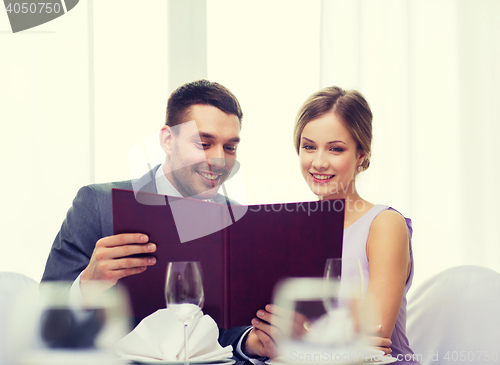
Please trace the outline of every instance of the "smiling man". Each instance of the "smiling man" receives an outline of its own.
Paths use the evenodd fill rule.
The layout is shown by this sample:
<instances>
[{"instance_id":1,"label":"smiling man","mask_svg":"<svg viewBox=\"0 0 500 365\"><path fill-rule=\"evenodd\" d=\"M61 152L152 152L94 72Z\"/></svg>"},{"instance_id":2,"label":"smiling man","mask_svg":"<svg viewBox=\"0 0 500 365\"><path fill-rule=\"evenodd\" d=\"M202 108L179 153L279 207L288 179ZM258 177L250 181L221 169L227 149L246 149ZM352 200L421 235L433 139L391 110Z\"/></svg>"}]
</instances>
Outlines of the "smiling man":
<instances>
[{"instance_id":1,"label":"smiling man","mask_svg":"<svg viewBox=\"0 0 500 365\"><path fill-rule=\"evenodd\" d=\"M200 199L211 199L216 195L219 187L226 180L235 164L237 146L240 140L239 136L241 119L236 113L226 112L212 105L206 105L196 104L187 109L183 118L190 121L175 125L170 124L167 115L167 125L162 128L160 139L161 145L167 156L163 169L165 175L169 181L183 197L191 196Z\"/></svg>"},{"instance_id":2,"label":"smiling man","mask_svg":"<svg viewBox=\"0 0 500 365\"><path fill-rule=\"evenodd\" d=\"M85 186L79 190L55 240L50 251L42 281L53 281L58 280L73 281L72 293L77 293L88 283L95 280L106 280L110 288L122 277L141 273L156 262L156 258L147 255L156 251L156 247L145 234L139 233L113 235L111 192L112 188L133 189L178 197L191 197L226 204L231 202L218 192L220 186L228 177L236 163L236 152L240 139L241 120L243 116L238 100L228 89L218 83L200 80L182 86L173 92L167 103L166 122L160 133L160 144L166 154L165 163L154 168L137 181L125 181ZM241 347L245 342L249 327L241 327L220 331L219 341L223 346L231 344L242 359ZM248 343L260 345L256 340ZM264 354L255 349L251 352ZM130 257L137 254L145 255Z\"/></svg>"},{"instance_id":3,"label":"smiling man","mask_svg":"<svg viewBox=\"0 0 500 365\"><path fill-rule=\"evenodd\" d=\"M172 93L167 103L166 122L160 132L160 144L166 154L165 163L154 168L137 181L126 181L89 185L80 189L70 208L50 251L42 281L60 280L75 281L74 287L79 288L92 280L106 280L112 287L120 278L140 273L156 263L154 256L129 257L138 254L150 254L156 251L156 246L142 233L113 235L111 189L117 188L143 191L178 197L192 197L225 204L229 201L218 192L219 187L228 177L236 161L236 151L240 138L241 120L243 116L238 100L228 89L217 83L204 80L199 80L181 86Z\"/></svg>"}]
</instances>

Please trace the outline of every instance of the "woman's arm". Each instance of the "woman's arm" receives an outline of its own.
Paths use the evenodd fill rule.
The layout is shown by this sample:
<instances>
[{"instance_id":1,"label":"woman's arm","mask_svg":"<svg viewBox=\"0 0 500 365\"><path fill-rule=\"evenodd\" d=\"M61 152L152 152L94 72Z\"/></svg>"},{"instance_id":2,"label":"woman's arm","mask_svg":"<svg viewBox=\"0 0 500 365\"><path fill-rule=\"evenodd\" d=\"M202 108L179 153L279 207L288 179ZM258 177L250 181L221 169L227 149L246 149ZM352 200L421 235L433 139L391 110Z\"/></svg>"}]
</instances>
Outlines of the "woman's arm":
<instances>
[{"instance_id":1,"label":"woman's arm","mask_svg":"<svg viewBox=\"0 0 500 365\"><path fill-rule=\"evenodd\" d=\"M380 213L374 220L371 225L366 248L369 267L369 281L365 303L372 310L373 320L373 325L381 325L380 337L390 338L399 312L404 292L404 287L410 271L410 256L408 231L405 218L393 210L387 210Z\"/></svg>"}]
</instances>

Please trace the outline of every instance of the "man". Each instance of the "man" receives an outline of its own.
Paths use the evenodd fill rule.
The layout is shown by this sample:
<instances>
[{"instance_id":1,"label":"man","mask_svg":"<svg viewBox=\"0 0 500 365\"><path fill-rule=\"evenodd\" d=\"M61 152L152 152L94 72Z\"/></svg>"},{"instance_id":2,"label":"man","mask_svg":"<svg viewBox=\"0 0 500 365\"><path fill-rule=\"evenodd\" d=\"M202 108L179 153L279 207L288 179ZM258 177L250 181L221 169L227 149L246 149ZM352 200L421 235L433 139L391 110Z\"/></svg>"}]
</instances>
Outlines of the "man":
<instances>
[{"instance_id":1,"label":"man","mask_svg":"<svg viewBox=\"0 0 500 365\"><path fill-rule=\"evenodd\" d=\"M154 253L157 247L146 235L139 233L113 235L111 192L112 188L131 189L135 186L144 191L179 197L189 197L226 203L226 198L218 193L218 189L228 176L235 162L237 147L240 141L241 120L243 116L238 100L228 89L217 83L201 80L181 86L173 92L167 103L166 123L160 134L160 143L166 154L165 162L151 170L138 181L126 181L86 186L80 189L54 242L49 255L42 281L59 280L74 280L72 290L78 290L93 280L106 280L112 287L120 278L141 273L157 262L153 256L129 257L130 255ZM219 341L223 346L232 344L240 358L248 359L240 350L241 346L251 355L265 355L263 346L254 330L248 335L248 328L243 327L220 331Z\"/></svg>"}]
</instances>

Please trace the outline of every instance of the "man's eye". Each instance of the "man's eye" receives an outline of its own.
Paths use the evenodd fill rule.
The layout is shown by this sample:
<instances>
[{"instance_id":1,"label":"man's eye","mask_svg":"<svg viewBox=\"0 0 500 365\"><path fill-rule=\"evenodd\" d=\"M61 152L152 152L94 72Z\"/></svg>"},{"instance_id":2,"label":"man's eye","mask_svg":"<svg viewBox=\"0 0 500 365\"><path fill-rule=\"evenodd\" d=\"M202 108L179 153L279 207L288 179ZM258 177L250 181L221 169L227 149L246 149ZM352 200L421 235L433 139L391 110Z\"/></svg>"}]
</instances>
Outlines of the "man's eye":
<instances>
[{"instance_id":1,"label":"man's eye","mask_svg":"<svg viewBox=\"0 0 500 365\"><path fill-rule=\"evenodd\" d=\"M206 149L210 147L210 144L204 143L197 143L196 146L197 144L198 148L202 149Z\"/></svg>"},{"instance_id":2,"label":"man's eye","mask_svg":"<svg viewBox=\"0 0 500 365\"><path fill-rule=\"evenodd\" d=\"M223 148L227 149L225 150L232 153L236 152L237 147L235 146L227 146Z\"/></svg>"}]
</instances>

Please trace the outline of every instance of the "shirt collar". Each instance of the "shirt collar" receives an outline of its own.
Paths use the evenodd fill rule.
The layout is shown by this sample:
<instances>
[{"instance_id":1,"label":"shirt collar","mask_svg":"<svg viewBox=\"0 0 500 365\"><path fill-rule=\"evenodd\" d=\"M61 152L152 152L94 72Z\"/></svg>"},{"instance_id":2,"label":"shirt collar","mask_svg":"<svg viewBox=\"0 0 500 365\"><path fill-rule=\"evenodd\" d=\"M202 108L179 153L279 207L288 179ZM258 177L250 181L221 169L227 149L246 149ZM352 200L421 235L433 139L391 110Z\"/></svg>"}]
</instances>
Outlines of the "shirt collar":
<instances>
[{"instance_id":1,"label":"shirt collar","mask_svg":"<svg viewBox=\"0 0 500 365\"><path fill-rule=\"evenodd\" d=\"M155 175L157 191L158 194L165 195L182 198L183 197L181 193L175 188L167 178L164 173L164 165L162 164L157 170Z\"/></svg>"},{"instance_id":2,"label":"shirt collar","mask_svg":"<svg viewBox=\"0 0 500 365\"><path fill-rule=\"evenodd\" d=\"M164 173L164 168L163 170L164 165L162 164L156 172L155 177L156 181L157 193L161 195L165 195L175 197L183 198L182 194L177 190L167 178ZM214 202L214 199L202 199L205 201L210 202Z\"/></svg>"}]
</instances>

